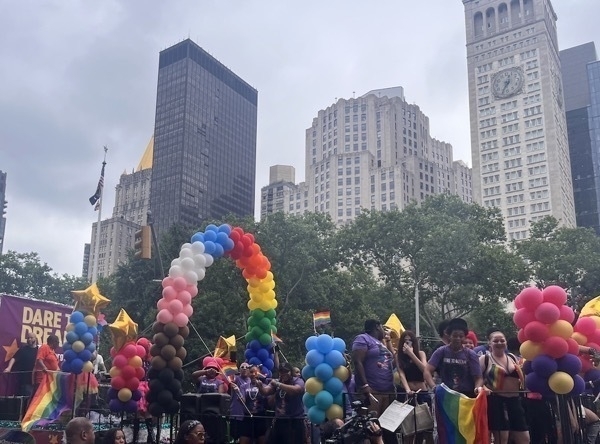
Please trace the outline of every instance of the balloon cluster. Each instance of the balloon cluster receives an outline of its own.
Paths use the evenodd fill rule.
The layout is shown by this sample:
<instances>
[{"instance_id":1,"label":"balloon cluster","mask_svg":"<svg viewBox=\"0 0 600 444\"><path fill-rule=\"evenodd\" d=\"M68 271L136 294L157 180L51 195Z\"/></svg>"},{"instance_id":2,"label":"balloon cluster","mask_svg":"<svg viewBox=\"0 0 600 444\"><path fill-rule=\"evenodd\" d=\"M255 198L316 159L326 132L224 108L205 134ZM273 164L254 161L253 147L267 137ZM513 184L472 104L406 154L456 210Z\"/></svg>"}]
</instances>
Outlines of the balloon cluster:
<instances>
[{"instance_id":1,"label":"balloon cluster","mask_svg":"<svg viewBox=\"0 0 600 444\"><path fill-rule=\"evenodd\" d=\"M580 317L575 324L571 338L576 341L578 345L588 347L593 349L597 352L600 351L600 317L593 315L595 316ZM600 378L600 370L594 367L591 354L582 352L578 355L582 365L581 372L584 376L584 381L594 381Z\"/></svg>"},{"instance_id":2,"label":"balloon cluster","mask_svg":"<svg viewBox=\"0 0 600 444\"><path fill-rule=\"evenodd\" d=\"M333 338L325 333L318 336L310 336L305 342L307 352L305 360L307 365L302 370L302 377L306 380L305 387L306 392L303 396L303 402L308 411L308 418L314 424L319 424L328 419L343 419L344 415L343 383L349 376L349 371L345 366L346 360L343 354L346 346L344 341L340 338Z\"/></svg>"},{"instance_id":3,"label":"balloon cluster","mask_svg":"<svg viewBox=\"0 0 600 444\"><path fill-rule=\"evenodd\" d=\"M96 348L94 341L94 337L98 334L96 317L91 314L85 315L80 311L74 311L70 317L70 322L67 326L66 340L63 344L64 359L60 369L64 372L68 372L76 374L83 372L91 372L93 368L92 360L95 358Z\"/></svg>"},{"instance_id":4,"label":"balloon cluster","mask_svg":"<svg viewBox=\"0 0 600 444\"><path fill-rule=\"evenodd\" d=\"M530 287L521 291L514 301L517 310L512 318L519 329L518 336L521 343L520 352L527 361L524 366L525 382L528 389L547 397L557 394L566 394L579 395L584 391L585 385L584 380L578 374L581 370L581 362L578 357L579 349L579 344L572 338L573 330L571 323L574 319L574 311L566 305L567 297L565 290L558 286L549 286L542 291L535 287Z\"/></svg>"},{"instance_id":5,"label":"balloon cluster","mask_svg":"<svg viewBox=\"0 0 600 444\"><path fill-rule=\"evenodd\" d=\"M143 359L146 355L146 349L132 341L127 343L117 351L113 346L110 351L113 364L109 372L111 379L111 387L108 392L109 406L110 410L114 412L137 412L137 403L143 395L139 389L140 381L145 375L145 371L143 367Z\"/></svg>"}]
</instances>

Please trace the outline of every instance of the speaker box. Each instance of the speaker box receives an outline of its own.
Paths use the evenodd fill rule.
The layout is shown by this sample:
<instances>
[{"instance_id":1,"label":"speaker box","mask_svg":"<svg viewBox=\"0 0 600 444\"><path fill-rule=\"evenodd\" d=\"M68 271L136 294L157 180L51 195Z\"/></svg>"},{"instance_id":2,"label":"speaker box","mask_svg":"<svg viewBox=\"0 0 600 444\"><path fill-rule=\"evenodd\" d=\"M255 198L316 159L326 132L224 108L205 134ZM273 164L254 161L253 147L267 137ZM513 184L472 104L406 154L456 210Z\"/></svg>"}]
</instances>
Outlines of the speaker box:
<instances>
[{"instance_id":1,"label":"speaker box","mask_svg":"<svg viewBox=\"0 0 600 444\"><path fill-rule=\"evenodd\" d=\"M206 431L209 438L206 444L222 444L227 443L229 439L227 431L227 422L230 411L231 398L229 394L211 393L200 395L199 402L200 419Z\"/></svg>"},{"instance_id":2,"label":"speaker box","mask_svg":"<svg viewBox=\"0 0 600 444\"><path fill-rule=\"evenodd\" d=\"M180 404L180 421L182 422L188 420L200 420L200 400L201 394L196 394L192 393L190 394L184 394L181 399Z\"/></svg>"},{"instance_id":3,"label":"speaker box","mask_svg":"<svg viewBox=\"0 0 600 444\"><path fill-rule=\"evenodd\" d=\"M10 397L0 397L0 420L7 421L21 421L26 411L27 406L29 397L20 396Z\"/></svg>"}]
</instances>

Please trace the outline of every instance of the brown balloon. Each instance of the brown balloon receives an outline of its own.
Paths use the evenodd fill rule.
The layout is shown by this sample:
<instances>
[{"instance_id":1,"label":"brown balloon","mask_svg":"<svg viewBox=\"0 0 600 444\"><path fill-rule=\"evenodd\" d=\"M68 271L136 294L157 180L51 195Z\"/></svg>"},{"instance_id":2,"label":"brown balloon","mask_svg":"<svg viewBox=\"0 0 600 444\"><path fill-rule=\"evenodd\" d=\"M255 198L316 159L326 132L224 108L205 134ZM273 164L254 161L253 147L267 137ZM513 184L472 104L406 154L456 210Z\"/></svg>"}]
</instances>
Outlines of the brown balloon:
<instances>
[{"instance_id":1,"label":"brown balloon","mask_svg":"<svg viewBox=\"0 0 600 444\"><path fill-rule=\"evenodd\" d=\"M179 334L179 327L174 323L167 323L169 324L165 324L163 332L170 338L174 337L175 335Z\"/></svg>"},{"instance_id":2,"label":"brown balloon","mask_svg":"<svg viewBox=\"0 0 600 444\"><path fill-rule=\"evenodd\" d=\"M188 325L183 327L179 328L179 335L181 335L184 339L188 337L190 332Z\"/></svg>"},{"instance_id":3,"label":"brown balloon","mask_svg":"<svg viewBox=\"0 0 600 444\"><path fill-rule=\"evenodd\" d=\"M187 352L185 348L184 347L180 347L176 352L176 356L183 361L186 357L187 356Z\"/></svg>"},{"instance_id":4,"label":"brown balloon","mask_svg":"<svg viewBox=\"0 0 600 444\"><path fill-rule=\"evenodd\" d=\"M161 348L161 355L164 360L168 361L172 359L176 356L176 352L175 348L171 345L169 344Z\"/></svg>"},{"instance_id":5,"label":"brown balloon","mask_svg":"<svg viewBox=\"0 0 600 444\"><path fill-rule=\"evenodd\" d=\"M164 328L164 324L159 322L154 322L152 328L153 333L157 333L162 332Z\"/></svg>"},{"instance_id":6,"label":"brown balloon","mask_svg":"<svg viewBox=\"0 0 600 444\"><path fill-rule=\"evenodd\" d=\"M160 370L164 369L166 367L167 363L161 356L156 356L152 358L151 362L151 366L153 369Z\"/></svg>"},{"instance_id":7,"label":"brown balloon","mask_svg":"<svg viewBox=\"0 0 600 444\"><path fill-rule=\"evenodd\" d=\"M183 346L184 342L184 337L178 334L171 338L170 337L169 343L175 347L177 349L178 349Z\"/></svg>"},{"instance_id":8,"label":"brown balloon","mask_svg":"<svg viewBox=\"0 0 600 444\"><path fill-rule=\"evenodd\" d=\"M150 355L153 356L159 356L162 348L155 344L153 344L150 349Z\"/></svg>"},{"instance_id":9,"label":"brown balloon","mask_svg":"<svg viewBox=\"0 0 600 444\"><path fill-rule=\"evenodd\" d=\"M183 364L182 360L179 357L175 356L175 357L168 361L167 366L168 364L168 367L175 371L176 370L181 369Z\"/></svg>"},{"instance_id":10,"label":"brown balloon","mask_svg":"<svg viewBox=\"0 0 600 444\"><path fill-rule=\"evenodd\" d=\"M168 336L164 333L163 332L159 332L154 335L153 340L154 344L162 348L164 346L168 344L170 340Z\"/></svg>"}]
</instances>

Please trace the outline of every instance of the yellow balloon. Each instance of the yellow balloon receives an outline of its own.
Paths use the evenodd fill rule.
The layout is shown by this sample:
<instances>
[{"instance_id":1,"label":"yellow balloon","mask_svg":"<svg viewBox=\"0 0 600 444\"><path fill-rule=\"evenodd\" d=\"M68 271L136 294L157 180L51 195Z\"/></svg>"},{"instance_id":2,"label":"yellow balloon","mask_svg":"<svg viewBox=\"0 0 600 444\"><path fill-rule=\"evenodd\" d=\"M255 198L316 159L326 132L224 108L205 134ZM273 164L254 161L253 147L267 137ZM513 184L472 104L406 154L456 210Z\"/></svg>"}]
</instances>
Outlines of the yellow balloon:
<instances>
[{"instance_id":1,"label":"yellow balloon","mask_svg":"<svg viewBox=\"0 0 600 444\"><path fill-rule=\"evenodd\" d=\"M551 375L548 381L549 386L555 393L560 394L567 394L573 389L574 385L574 381L572 377L566 372L558 371Z\"/></svg>"},{"instance_id":2,"label":"yellow balloon","mask_svg":"<svg viewBox=\"0 0 600 444\"><path fill-rule=\"evenodd\" d=\"M537 356L542 353L542 345L538 343L534 342L530 340L528 340L521 344L520 349L521 354L524 359L529 360L533 360Z\"/></svg>"},{"instance_id":3,"label":"yellow balloon","mask_svg":"<svg viewBox=\"0 0 600 444\"><path fill-rule=\"evenodd\" d=\"M343 382L347 380L349 376L349 372L347 368L345 366L341 366L334 370L334 376L341 380Z\"/></svg>"},{"instance_id":4,"label":"yellow balloon","mask_svg":"<svg viewBox=\"0 0 600 444\"><path fill-rule=\"evenodd\" d=\"M278 303L277 299L274 299L270 301L270 309L276 309L278 304Z\"/></svg>"},{"instance_id":5,"label":"yellow balloon","mask_svg":"<svg viewBox=\"0 0 600 444\"><path fill-rule=\"evenodd\" d=\"M558 336L564 338L562 339L567 339L571 337L573 333L573 326L568 322L564 320L558 320L549 326L549 329L551 336Z\"/></svg>"},{"instance_id":6,"label":"yellow balloon","mask_svg":"<svg viewBox=\"0 0 600 444\"><path fill-rule=\"evenodd\" d=\"M344 412L341 406L338 405L334 403L330 406L326 412L326 416L328 420L341 419L345 418L344 417Z\"/></svg>"},{"instance_id":7,"label":"yellow balloon","mask_svg":"<svg viewBox=\"0 0 600 444\"><path fill-rule=\"evenodd\" d=\"M275 297L276 296L274 291L273 290L269 290L269 291L265 293L266 298L270 299L274 299Z\"/></svg>"},{"instance_id":8,"label":"yellow balloon","mask_svg":"<svg viewBox=\"0 0 600 444\"><path fill-rule=\"evenodd\" d=\"M123 402L126 402L130 400L132 396L132 393L130 389L126 388L123 388L119 390L118 395L118 399Z\"/></svg>"},{"instance_id":9,"label":"yellow balloon","mask_svg":"<svg viewBox=\"0 0 600 444\"><path fill-rule=\"evenodd\" d=\"M77 353L78 353L84 350L85 348L85 344L81 341L75 341L72 345L72 350Z\"/></svg>"},{"instance_id":10,"label":"yellow balloon","mask_svg":"<svg viewBox=\"0 0 600 444\"><path fill-rule=\"evenodd\" d=\"M67 324L67 325L65 329L68 332L73 331L75 329L75 325L74 323L71 323Z\"/></svg>"},{"instance_id":11,"label":"yellow balloon","mask_svg":"<svg viewBox=\"0 0 600 444\"><path fill-rule=\"evenodd\" d=\"M85 324L89 327L95 327L97 324L97 320L95 316L91 315L87 315L84 319Z\"/></svg>"},{"instance_id":12,"label":"yellow balloon","mask_svg":"<svg viewBox=\"0 0 600 444\"><path fill-rule=\"evenodd\" d=\"M93 371L94 366L91 361L86 361L83 366L82 371L88 373Z\"/></svg>"},{"instance_id":13,"label":"yellow balloon","mask_svg":"<svg viewBox=\"0 0 600 444\"><path fill-rule=\"evenodd\" d=\"M250 311L254 310L258 308L258 303L252 299L248 301L247 306Z\"/></svg>"},{"instance_id":14,"label":"yellow balloon","mask_svg":"<svg viewBox=\"0 0 600 444\"><path fill-rule=\"evenodd\" d=\"M584 335L578 332L574 332L571 337L580 345L584 345L587 344L588 340L588 338Z\"/></svg>"},{"instance_id":15,"label":"yellow balloon","mask_svg":"<svg viewBox=\"0 0 600 444\"><path fill-rule=\"evenodd\" d=\"M131 358L130 357L128 364L135 368L142 367L143 363L141 358L139 356L135 356Z\"/></svg>"},{"instance_id":16,"label":"yellow balloon","mask_svg":"<svg viewBox=\"0 0 600 444\"><path fill-rule=\"evenodd\" d=\"M117 351L121 349L125 343L137 340L138 327L137 323L133 322L133 321L125 310L122 307L114 322L108 326L111 333L114 347Z\"/></svg>"},{"instance_id":17,"label":"yellow balloon","mask_svg":"<svg viewBox=\"0 0 600 444\"><path fill-rule=\"evenodd\" d=\"M111 378L114 378L120 375L121 372L119 368L115 366L113 366L109 371Z\"/></svg>"},{"instance_id":18,"label":"yellow balloon","mask_svg":"<svg viewBox=\"0 0 600 444\"><path fill-rule=\"evenodd\" d=\"M101 310L109 304L110 300L100 294L99 288L97 287L96 282L84 290L80 290L72 291L71 293L76 302L74 307L74 311L90 312L96 317L98 316Z\"/></svg>"},{"instance_id":19,"label":"yellow balloon","mask_svg":"<svg viewBox=\"0 0 600 444\"><path fill-rule=\"evenodd\" d=\"M305 384L305 388L306 392L314 396L322 390L323 390L323 384L318 378L314 377L312 377L307 380Z\"/></svg>"},{"instance_id":20,"label":"yellow balloon","mask_svg":"<svg viewBox=\"0 0 600 444\"><path fill-rule=\"evenodd\" d=\"M260 279L255 277L253 277L249 279L246 279L250 286L254 287L258 287L260 284Z\"/></svg>"}]
</instances>

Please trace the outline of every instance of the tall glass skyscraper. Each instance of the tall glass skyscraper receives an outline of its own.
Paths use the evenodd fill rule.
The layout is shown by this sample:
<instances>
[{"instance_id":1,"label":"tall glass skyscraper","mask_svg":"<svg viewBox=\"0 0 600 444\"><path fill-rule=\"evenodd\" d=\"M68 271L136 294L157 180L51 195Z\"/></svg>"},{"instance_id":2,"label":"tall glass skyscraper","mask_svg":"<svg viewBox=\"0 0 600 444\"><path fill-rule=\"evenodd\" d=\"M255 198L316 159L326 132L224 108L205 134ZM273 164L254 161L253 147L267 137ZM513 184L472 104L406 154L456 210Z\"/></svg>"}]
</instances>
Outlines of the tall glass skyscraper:
<instances>
[{"instance_id":1,"label":"tall glass skyscraper","mask_svg":"<svg viewBox=\"0 0 600 444\"><path fill-rule=\"evenodd\" d=\"M160 52L159 65L150 204L155 226L160 232L167 229L175 222L197 227L201 220L208 218L218 218L231 214L246 216L254 214L257 118L257 91L192 41L188 39Z\"/></svg>"}]
</instances>

